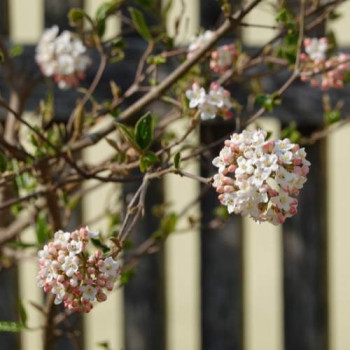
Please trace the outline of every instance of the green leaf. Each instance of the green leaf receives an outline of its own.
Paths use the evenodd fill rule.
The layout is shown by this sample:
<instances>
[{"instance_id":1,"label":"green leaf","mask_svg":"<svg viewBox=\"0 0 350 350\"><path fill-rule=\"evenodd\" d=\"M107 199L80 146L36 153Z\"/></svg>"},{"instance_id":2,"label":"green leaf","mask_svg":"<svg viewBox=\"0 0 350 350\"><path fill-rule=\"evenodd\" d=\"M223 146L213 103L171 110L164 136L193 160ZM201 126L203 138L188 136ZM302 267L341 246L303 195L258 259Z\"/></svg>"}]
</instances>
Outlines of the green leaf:
<instances>
[{"instance_id":1,"label":"green leaf","mask_svg":"<svg viewBox=\"0 0 350 350\"><path fill-rule=\"evenodd\" d=\"M39 245L43 245L48 239L50 234L50 230L47 224L46 218L43 214L39 214L38 218L37 219L36 231L37 241Z\"/></svg>"},{"instance_id":2,"label":"green leaf","mask_svg":"<svg viewBox=\"0 0 350 350\"><path fill-rule=\"evenodd\" d=\"M0 172L2 172L6 171L7 167L7 159L5 155L0 151Z\"/></svg>"},{"instance_id":3,"label":"green leaf","mask_svg":"<svg viewBox=\"0 0 350 350\"><path fill-rule=\"evenodd\" d=\"M136 2L142 6L150 8L148 7L152 7L153 4L154 6L155 0L135 0Z\"/></svg>"},{"instance_id":4,"label":"green leaf","mask_svg":"<svg viewBox=\"0 0 350 350\"><path fill-rule=\"evenodd\" d=\"M180 166L181 156L181 153L179 152L177 152L174 157L174 166L177 170Z\"/></svg>"},{"instance_id":5,"label":"green leaf","mask_svg":"<svg viewBox=\"0 0 350 350\"><path fill-rule=\"evenodd\" d=\"M325 113L325 120L328 126L329 125L333 124L337 122L341 119L341 114L339 110L334 110L327 113Z\"/></svg>"},{"instance_id":6,"label":"green leaf","mask_svg":"<svg viewBox=\"0 0 350 350\"><path fill-rule=\"evenodd\" d=\"M73 8L69 11L68 15L69 23L71 26L75 26L81 23L85 15L85 13L83 9L79 8Z\"/></svg>"},{"instance_id":7,"label":"green leaf","mask_svg":"<svg viewBox=\"0 0 350 350\"><path fill-rule=\"evenodd\" d=\"M140 35L147 41L151 41L152 40L152 36L149 29L147 24L141 11L131 7L128 8L128 9L135 26Z\"/></svg>"},{"instance_id":8,"label":"green leaf","mask_svg":"<svg viewBox=\"0 0 350 350\"><path fill-rule=\"evenodd\" d=\"M111 348L108 342L106 340L105 342L101 342L97 343L97 346L101 347L103 349L107 350L111 350Z\"/></svg>"},{"instance_id":9,"label":"green leaf","mask_svg":"<svg viewBox=\"0 0 350 350\"><path fill-rule=\"evenodd\" d=\"M23 324L16 322L0 321L0 332L20 332L24 328Z\"/></svg>"},{"instance_id":10,"label":"green leaf","mask_svg":"<svg viewBox=\"0 0 350 350\"><path fill-rule=\"evenodd\" d=\"M176 227L178 220L178 215L175 213L170 213L169 215L165 216L162 220L160 224L160 228L152 235L156 239L164 239L176 229Z\"/></svg>"},{"instance_id":11,"label":"green leaf","mask_svg":"<svg viewBox=\"0 0 350 350\"><path fill-rule=\"evenodd\" d=\"M135 271L133 269L129 269L129 270L122 271L120 278L120 281L121 285L125 285L129 280L135 276Z\"/></svg>"},{"instance_id":12,"label":"green leaf","mask_svg":"<svg viewBox=\"0 0 350 350\"><path fill-rule=\"evenodd\" d=\"M230 215L228 212L227 207L222 205L220 206L218 206L214 211L215 215L221 219L225 221L225 220L229 219Z\"/></svg>"},{"instance_id":13,"label":"green leaf","mask_svg":"<svg viewBox=\"0 0 350 350\"><path fill-rule=\"evenodd\" d=\"M91 237L91 241L93 245L97 248L101 249L104 252L102 253L106 253L110 251L110 248L106 245L101 242L100 239L92 238Z\"/></svg>"},{"instance_id":14,"label":"green leaf","mask_svg":"<svg viewBox=\"0 0 350 350\"><path fill-rule=\"evenodd\" d=\"M158 162L159 162L159 158L154 152L148 151L146 154L141 157L140 162L140 168L141 172L145 172L148 169L153 165Z\"/></svg>"},{"instance_id":15,"label":"green leaf","mask_svg":"<svg viewBox=\"0 0 350 350\"><path fill-rule=\"evenodd\" d=\"M285 128L281 131L281 135L282 139L287 138L293 143L298 143L300 140L302 135L301 134L297 129L296 123L295 122L291 122L289 126Z\"/></svg>"},{"instance_id":16,"label":"green leaf","mask_svg":"<svg viewBox=\"0 0 350 350\"><path fill-rule=\"evenodd\" d=\"M138 150L140 150L140 149L135 139L134 132L133 128L120 123L116 123L117 125L118 130L119 130L127 142L133 147Z\"/></svg>"},{"instance_id":17,"label":"green leaf","mask_svg":"<svg viewBox=\"0 0 350 350\"><path fill-rule=\"evenodd\" d=\"M20 319L22 324L26 329L27 325L27 322L28 318L27 313L23 304L21 300L19 300L19 309Z\"/></svg>"},{"instance_id":18,"label":"green leaf","mask_svg":"<svg viewBox=\"0 0 350 350\"><path fill-rule=\"evenodd\" d=\"M10 53L9 51L10 57L15 57L20 56L23 52L23 46L21 45L14 45L14 46L10 48Z\"/></svg>"},{"instance_id":19,"label":"green leaf","mask_svg":"<svg viewBox=\"0 0 350 350\"><path fill-rule=\"evenodd\" d=\"M150 112L148 112L143 116L139 119L135 126L135 140L141 150L147 150L150 146L152 144L153 138L154 124L154 120Z\"/></svg>"}]
</instances>

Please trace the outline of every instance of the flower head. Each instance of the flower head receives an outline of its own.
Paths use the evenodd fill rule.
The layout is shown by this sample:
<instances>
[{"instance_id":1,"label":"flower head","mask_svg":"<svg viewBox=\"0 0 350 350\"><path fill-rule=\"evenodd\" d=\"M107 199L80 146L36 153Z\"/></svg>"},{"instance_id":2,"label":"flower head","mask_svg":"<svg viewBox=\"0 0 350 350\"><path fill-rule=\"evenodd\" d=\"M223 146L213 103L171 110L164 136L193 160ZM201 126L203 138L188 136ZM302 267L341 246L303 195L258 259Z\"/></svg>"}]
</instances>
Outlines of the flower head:
<instances>
[{"instance_id":1,"label":"flower head","mask_svg":"<svg viewBox=\"0 0 350 350\"><path fill-rule=\"evenodd\" d=\"M261 130L250 131L244 130L241 134L234 133L230 139L225 141L225 146L220 152L219 156L213 159L213 165L218 167L218 173L214 175L213 184L219 194L219 201L227 207L229 213L234 213L252 217L257 222L267 221L276 225L283 223L285 219L296 214L298 201L295 197L306 181L306 177L310 164L306 159L306 153L304 149L293 143L288 139L272 141L266 140L266 133Z\"/></svg>"},{"instance_id":2,"label":"flower head","mask_svg":"<svg viewBox=\"0 0 350 350\"><path fill-rule=\"evenodd\" d=\"M107 296L104 291L112 290L115 283L120 275L121 271L119 263L111 257L103 257L101 250L96 250L91 256L87 250L87 245L92 237L96 237L96 233L84 227L72 232L59 231L55 233L53 241L49 242L38 252L39 264L39 272L37 278L37 282L39 287L43 288L45 292L55 294L55 304L63 303L66 308L80 312L89 312L93 307L92 301L102 302L106 300Z\"/></svg>"},{"instance_id":3,"label":"flower head","mask_svg":"<svg viewBox=\"0 0 350 350\"><path fill-rule=\"evenodd\" d=\"M43 74L48 77L53 77L61 89L67 89L78 84L80 79L84 77L84 72L91 63L90 59L86 54L86 48L80 39L76 35L69 31L64 31L58 36L59 29L56 25L51 28L45 30L36 48L36 60Z\"/></svg>"}]
</instances>

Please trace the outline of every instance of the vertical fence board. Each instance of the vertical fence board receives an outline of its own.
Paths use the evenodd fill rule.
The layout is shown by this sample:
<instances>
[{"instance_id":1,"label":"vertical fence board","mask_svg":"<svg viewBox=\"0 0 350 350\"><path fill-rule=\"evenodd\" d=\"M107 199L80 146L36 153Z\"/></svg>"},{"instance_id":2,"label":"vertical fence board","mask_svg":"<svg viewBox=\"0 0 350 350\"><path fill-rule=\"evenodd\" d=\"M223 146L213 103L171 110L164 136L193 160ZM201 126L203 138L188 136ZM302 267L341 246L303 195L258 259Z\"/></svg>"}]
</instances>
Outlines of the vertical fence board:
<instances>
[{"instance_id":1,"label":"vertical fence board","mask_svg":"<svg viewBox=\"0 0 350 350\"><path fill-rule=\"evenodd\" d=\"M135 269L135 276L125 285L124 290L125 330L125 348L129 350L164 350L165 346L165 316L163 254L161 250L155 254L141 257L141 258ZM149 186L146 198L145 208L147 208L144 218L140 219L134 230L131 239L135 248L153 234L157 229L159 225L159 220L152 213L152 207L163 203L162 185L161 181L153 181ZM124 194L126 199L138 189L139 183L124 185Z\"/></svg>"},{"instance_id":2,"label":"vertical fence board","mask_svg":"<svg viewBox=\"0 0 350 350\"><path fill-rule=\"evenodd\" d=\"M329 277L328 281L329 295L330 350L337 350L350 349L350 334L349 330L350 320L350 256L349 252L350 242L349 217L349 203L350 193L349 170L350 157L349 153L350 145L350 126L346 125L339 130L328 137L327 159L328 161L327 176L328 198L327 204L329 217L328 231Z\"/></svg>"},{"instance_id":3,"label":"vertical fence board","mask_svg":"<svg viewBox=\"0 0 350 350\"><path fill-rule=\"evenodd\" d=\"M124 348L123 337L123 311L122 290L116 290L109 294L106 302L97 304L90 314L84 317L84 339L86 350L95 350L99 343L107 342L111 349L116 350L120 350ZM104 235L108 234L107 230L108 224L106 217L103 217L112 195L116 200L120 200L121 189L113 184L105 184L86 194L83 204L83 222L89 225L90 228L98 230ZM94 164L96 159L101 160L101 155L103 155L103 159L107 159L113 152L112 148L104 141L94 146L89 148L84 151L83 156L86 162ZM87 181L86 188L96 185L97 181ZM103 125L98 126L103 128Z\"/></svg>"},{"instance_id":4,"label":"vertical fence board","mask_svg":"<svg viewBox=\"0 0 350 350\"><path fill-rule=\"evenodd\" d=\"M283 349L283 289L282 266L282 227L274 226L269 223L258 224L246 216L243 220L243 292L244 347L245 350L258 350ZM261 119L258 125L267 131L272 132L272 138L278 138L280 127L279 122L275 119Z\"/></svg>"},{"instance_id":5,"label":"vertical fence board","mask_svg":"<svg viewBox=\"0 0 350 350\"><path fill-rule=\"evenodd\" d=\"M17 270L14 266L10 268L3 268L0 272L0 321L18 321L17 312ZM12 333L0 332L0 342L2 350L20 350L20 344L18 334Z\"/></svg>"},{"instance_id":6,"label":"vertical fence board","mask_svg":"<svg viewBox=\"0 0 350 350\"><path fill-rule=\"evenodd\" d=\"M337 40L337 44L341 47L350 46L350 36L348 35L349 29L349 18L348 16L350 12L350 3L346 1L340 5L337 9L337 13L341 14L340 18L334 21L329 21L327 24L327 29L333 31L335 36Z\"/></svg>"},{"instance_id":7,"label":"vertical fence board","mask_svg":"<svg viewBox=\"0 0 350 350\"><path fill-rule=\"evenodd\" d=\"M53 0L44 0L45 12L44 18L44 22L45 28L53 27L52 26L57 24L60 30L71 29L68 19L68 14L70 9L74 7L78 7L82 8L84 0L59 0L61 1Z\"/></svg>"},{"instance_id":8,"label":"vertical fence board","mask_svg":"<svg viewBox=\"0 0 350 350\"><path fill-rule=\"evenodd\" d=\"M6 36L9 35L9 17L8 4L8 0L1 0L0 3L0 35Z\"/></svg>"},{"instance_id":9,"label":"vertical fence board","mask_svg":"<svg viewBox=\"0 0 350 350\"><path fill-rule=\"evenodd\" d=\"M9 4L10 22L10 37L12 41L18 43L23 44L36 43L41 35L43 28L43 20L44 16L43 7L43 0L11 0Z\"/></svg>"},{"instance_id":10,"label":"vertical fence board","mask_svg":"<svg viewBox=\"0 0 350 350\"><path fill-rule=\"evenodd\" d=\"M250 12L245 18L245 22L253 24L270 25L274 25L275 21L275 17L274 13L273 4L267 1L263 1ZM244 27L242 30L242 35L244 44L254 46L260 46L264 44L277 34L276 30L265 28L248 27Z\"/></svg>"},{"instance_id":11,"label":"vertical fence board","mask_svg":"<svg viewBox=\"0 0 350 350\"><path fill-rule=\"evenodd\" d=\"M200 350L200 245L198 229L192 228L189 229L188 217L198 218L200 213L197 203L186 211L187 206L199 195L199 184L191 179L182 178L175 175L165 177L165 202L169 204L172 212L180 213L185 210L185 214L178 223L176 228L182 232L173 234L167 239L165 252L166 280L167 330L167 345L166 349L170 350L175 349L183 349ZM188 125L188 121L179 121L171 130L181 137ZM186 167L186 171L195 174L199 172L198 164L193 163L188 167ZM191 140L191 143L196 143L197 135L193 135L186 140Z\"/></svg>"},{"instance_id":12,"label":"vertical fence board","mask_svg":"<svg viewBox=\"0 0 350 350\"><path fill-rule=\"evenodd\" d=\"M37 328L42 325L44 321L41 313L30 304L32 302L38 305L43 305L43 293L36 283L36 278L38 271L38 265L36 249L29 248L25 250L26 257L20 260L18 264L18 285L19 289L18 293L28 314L28 325L34 329L33 331L29 330L25 330L21 332L21 350L28 350L35 349L39 350L43 348L43 337L42 330ZM21 242L31 244L35 244L37 240L34 228L29 226L21 235ZM24 148L28 150L32 147L31 143L29 141L28 130L26 126L21 126L19 137ZM36 120L36 116L30 112L25 112L22 118L32 125L37 125Z\"/></svg>"},{"instance_id":13,"label":"vertical fence board","mask_svg":"<svg viewBox=\"0 0 350 350\"><path fill-rule=\"evenodd\" d=\"M33 307L30 303L33 302L38 305L43 305L43 298L42 291L38 286L36 282L36 278L38 271L38 262L37 262L35 250L31 249L27 249L26 254L30 253L32 256L25 258L19 262L18 271L19 295L26 309L28 316L28 325L36 330L25 330L21 332L21 350L29 350L34 349L39 350L43 348L42 330L36 328L43 324L44 320L41 313ZM21 236L22 242L32 244L36 242L36 236L33 229L29 227Z\"/></svg>"},{"instance_id":14,"label":"vertical fence board","mask_svg":"<svg viewBox=\"0 0 350 350\"><path fill-rule=\"evenodd\" d=\"M111 38L116 36L120 32L121 24L120 18L116 16L112 16L106 20L106 31L104 37L105 38ZM96 11L99 7L101 5L107 1L103 0L84 0L84 4L85 10L93 19L95 17Z\"/></svg>"},{"instance_id":15,"label":"vertical fence board","mask_svg":"<svg viewBox=\"0 0 350 350\"><path fill-rule=\"evenodd\" d=\"M325 175L324 148L322 143L318 143L306 149L308 154L307 159L311 161L311 166L307 181L299 196L298 214L294 217L287 220L283 227L284 253L284 268L285 334L285 350L318 350L327 349L327 303L326 280L327 276L326 257L326 223L325 200Z\"/></svg>"},{"instance_id":16,"label":"vertical fence board","mask_svg":"<svg viewBox=\"0 0 350 350\"><path fill-rule=\"evenodd\" d=\"M213 229L208 226L214 217L213 212L219 204L215 190L211 189L203 199L201 203L202 220L201 261L202 323L202 350L242 350L242 338L241 307L242 303L241 286L241 222L239 216L231 216L223 228ZM208 125L201 128L201 143L208 144L227 134L228 128L233 129L232 125ZM210 161L219 153L221 146L214 149L208 157L202 161L201 175L207 177L216 172Z\"/></svg>"},{"instance_id":17,"label":"vertical fence board","mask_svg":"<svg viewBox=\"0 0 350 350\"><path fill-rule=\"evenodd\" d=\"M178 44L187 44L194 35L196 35L199 29L199 0L193 0L191 1L182 2L180 1L173 1L170 9L168 13L168 17L166 23L168 32L170 36L174 36L176 32L176 26L178 21L180 20L177 35L174 41ZM162 0L163 6L169 2L166 0Z\"/></svg>"}]
</instances>

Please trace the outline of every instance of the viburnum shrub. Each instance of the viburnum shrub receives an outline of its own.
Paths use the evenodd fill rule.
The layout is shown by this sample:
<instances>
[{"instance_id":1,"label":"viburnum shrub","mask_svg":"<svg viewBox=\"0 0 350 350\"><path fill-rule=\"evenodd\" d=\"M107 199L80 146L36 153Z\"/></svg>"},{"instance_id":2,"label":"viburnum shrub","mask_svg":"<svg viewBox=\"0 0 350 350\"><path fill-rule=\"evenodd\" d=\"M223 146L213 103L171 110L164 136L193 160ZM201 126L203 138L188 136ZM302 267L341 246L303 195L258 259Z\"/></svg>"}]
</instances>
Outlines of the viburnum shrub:
<instances>
[{"instance_id":1,"label":"viburnum shrub","mask_svg":"<svg viewBox=\"0 0 350 350\"><path fill-rule=\"evenodd\" d=\"M73 86L77 86L80 80L84 79L85 75L84 73L91 62L86 53L86 48L80 39L72 32L65 30L58 36L59 29L57 25L51 28L46 30L40 39L36 51L36 60L40 67L43 74L48 77L53 77L58 85L60 89L67 89Z\"/></svg>"},{"instance_id":2,"label":"viburnum shrub","mask_svg":"<svg viewBox=\"0 0 350 350\"><path fill-rule=\"evenodd\" d=\"M235 133L226 142L218 157L214 158L213 165L218 167L218 174L214 175L213 185L218 193L220 202L227 207L229 213L234 213L249 216L258 222L267 221L275 225L282 224L286 218L296 215L298 201L296 197L306 181L306 176L309 171L310 162L306 161L306 154L304 149L293 143L288 139L278 140L266 140L266 132L261 130L251 131L244 131L239 134Z\"/></svg>"},{"instance_id":3,"label":"viburnum shrub","mask_svg":"<svg viewBox=\"0 0 350 350\"><path fill-rule=\"evenodd\" d=\"M111 291L119 277L121 271L119 263L110 256L104 258L101 250L97 249L94 253L90 254L88 249L88 245L91 238L98 238L98 233L89 230L87 227L71 232L57 231L54 235L54 240L49 242L38 253L40 267L37 279L39 286L43 288L46 293L50 292L55 295L54 303L57 304L63 303L66 308L80 312L89 312L93 307L93 301L101 302L105 301L107 297L106 291Z\"/></svg>"},{"instance_id":4,"label":"viburnum shrub","mask_svg":"<svg viewBox=\"0 0 350 350\"><path fill-rule=\"evenodd\" d=\"M329 48L328 39L326 38L305 38L304 41L305 53L301 53L300 57L302 64L302 71L301 80L305 82L309 82L312 87L321 87L323 91L332 88L339 89L344 87L344 83L347 73L350 69L350 56L346 54L342 53L328 57L327 52Z\"/></svg>"},{"instance_id":5,"label":"viburnum shrub","mask_svg":"<svg viewBox=\"0 0 350 350\"><path fill-rule=\"evenodd\" d=\"M254 23L249 15L263 0L237 2L213 1L213 15L222 10L212 26L194 31L186 11L191 1L181 1L181 12L172 5L180 1L174 1L163 7L153 0L141 1L110 0L101 4L93 14L79 8L71 8L68 14L71 31L55 26L44 30L33 52L31 48L14 45L6 38L0 38L0 269L14 266L24 257L38 260L37 284L48 294L44 305L34 305L46 316L42 326L45 350L53 349L71 312L88 312L106 299L109 291L128 282L143 257L161 250L167 237L179 231L178 221L188 224L181 231L202 226L200 215L193 217L190 209L211 192L218 192L218 208L206 208L214 217L209 224L214 229L224 225L229 215L248 216L258 223L265 222L278 226L297 213L299 193L305 184L310 166L304 147L313 144L345 123L344 107L348 102L327 90L344 88L350 82L350 56L337 47L335 35L327 30L322 37L314 36L321 24L324 29L342 1L300 1L300 9L290 11L284 2L279 2L269 24ZM149 199L157 192L149 185L160 182L170 174L195 180L205 187L197 197L183 196L186 210L177 211L178 206L170 201L149 205ZM127 194L122 196L111 190L102 202L86 212L79 221L76 213L80 203L105 183L125 186ZM317 130L298 130L298 121L308 124L298 114L306 105L311 91L313 105L322 109L322 117L316 110L309 110L319 122ZM151 215L158 226L143 242L134 228L144 215ZM272 139L259 120L267 114L282 122L281 139ZM271 33L270 39L249 47L244 39L247 27L253 36L263 30ZM0 321L0 331L27 329L26 320L9 324ZM109 223L100 235L85 226L95 224L96 217ZM31 227L37 233L29 243L22 236ZM198 160L206 178L191 170ZM118 31L108 25L118 18L123 22ZM303 96L303 108L299 110L297 96ZM30 119L24 112L31 108L35 111ZM291 92L296 106L289 106ZM182 121L180 129L174 127L178 121ZM79 228L71 232L72 222ZM75 334L73 330L67 335L73 339Z\"/></svg>"}]
</instances>

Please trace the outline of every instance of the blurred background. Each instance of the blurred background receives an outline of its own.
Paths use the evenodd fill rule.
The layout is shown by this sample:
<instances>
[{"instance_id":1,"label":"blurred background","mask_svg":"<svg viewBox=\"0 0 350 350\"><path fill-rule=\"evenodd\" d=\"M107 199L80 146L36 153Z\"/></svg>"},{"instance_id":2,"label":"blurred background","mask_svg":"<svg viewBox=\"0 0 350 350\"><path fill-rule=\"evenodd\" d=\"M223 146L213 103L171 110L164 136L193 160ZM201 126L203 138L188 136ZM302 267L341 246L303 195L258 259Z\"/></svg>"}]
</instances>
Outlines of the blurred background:
<instances>
[{"instance_id":1,"label":"blurred background","mask_svg":"<svg viewBox=\"0 0 350 350\"><path fill-rule=\"evenodd\" d=\"M143 258L135 270L135 275L124 289L113 292L106 303L97 306L88 316L72 318L70 327L77 326L80 331L77 337L81 349L148 350L350 350L350 230L348 221L350 197L350 126L346 126L306 149L312 165L308 181L300 195L299 214L278 228L268 224L259 225L248 219L232 216L223 224L217 222L216 209L218 202L214 190L205 191L194 181L169 176L164 182L155 182L147 199L148 207L170 202L174 211L186 210L193 199L201 195L201 204L192 208L188 215L201 220L201 229L189 228L188 222L180 222L177 233L171 235L161 251ZM93 15L103 0L0 0L0 34L13 44L23 45L25 51L17 63L30 72L37 70L33 57L35 46L44 29L56 24L62 29L69 29L67 14L71 7L81 7ZM36 328L42 323L41 315L30 302L41 304L44 297L35 281L37 270L35 259L26 258L17 266L6 267L3 256L0 274L0 320L18 320L17 299L22 299L28 311L29 326ZM283 106L261 119L258 124L278 136L281 130L292 121L296 121L300 131L306 135L320 127L323 120L321 91L296 82L283 99ZM167 22L169 33L174 33L176 20L180 15L182 19L177 42L185 46L200 28L213 29L222 21L218 0L173 0ZM88 193L76 214L74 225L90 224L94 229L107 230L109 222L104 213L111 196L127 198L137 185L117 186L108 184ZM130 84L139 58L146 46L135 33L125 38L128 44L124 61L107 69L96 95L98 100L109 99L109 81L114 80L124 89ZM341 16L327 28L320 26L312 35L321 36L327 31L333 31L343 52L350 48L350 4L346 2L337 10ZM40 330L18 334L0 333L0 350L40 350L42 346ZM243 27L229 40L241 39L247 51L263 45L276 34L277 30ZM201 129L193 138L193 142L207 143L230 132L230 124L217 122L201 125ZM56 120L65 121L74 107L78 93L55 91ZM273 3L265 0L246 19L246 23L275 24ZM157 218L149 212L138 226L133 238L140 243L158 228ZM209 162L221 147L191 165L190 171L206 176L212 175L214 170ZM43 83L37 87L25 106L29 119L46 91ZM81 155L86 159L105 158L111 150L104 141ZM146 17L155 24L160 10L168 1L143 1L149 8ZM282 74L263 80L264 90L273 92L287 77ZM107 35L114 36L122 26L120 19L113 17L108 22ZM349 112L349 88L338 93L331 92L331 98L345 100L344 110ZM65 330L57 349L74 349L71 340L64 337ZM238 86L231 91L235 98L245 97L244 87ZM93 79L97 66L95 61L88 73L86 85ZM31 242L35 233L30 230L24 234L23 242ZM0 92L6 97L9 93L0 78ZM174 133L181 132L181 121L174 128ZM297 8L300 2L290 3Z\"/></svg>"}]
</instances>

